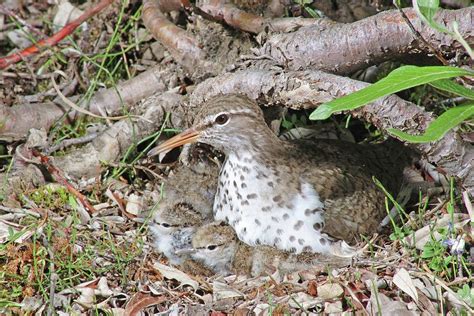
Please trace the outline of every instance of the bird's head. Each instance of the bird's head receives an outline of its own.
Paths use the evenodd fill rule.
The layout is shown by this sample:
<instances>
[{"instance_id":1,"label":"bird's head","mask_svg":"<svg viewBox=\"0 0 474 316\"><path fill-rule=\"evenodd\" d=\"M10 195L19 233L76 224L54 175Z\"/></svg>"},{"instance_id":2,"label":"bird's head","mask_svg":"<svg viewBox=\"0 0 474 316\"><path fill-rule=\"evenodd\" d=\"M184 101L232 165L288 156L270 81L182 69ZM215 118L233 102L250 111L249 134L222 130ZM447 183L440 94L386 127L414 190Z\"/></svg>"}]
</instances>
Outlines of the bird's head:
<instances>
[{"instance_id":1,"label":"bird's head","mask_svg":"<svg viewBox=\"0 0 474 316\"><path fill-rule=\"evenodd\" d=\"M261 145L263 138L276 138L266 124L264 119L263 112L255 102L244 96L232 94L214 97L204 104L195 118L193 126L156 147L149 152L147 156L152 156L188 143L200 142L208 144L221 151L228 153L234 150L241 150L249 146L257 147Z\"/></svg>"},{"instance_id":2,"label":"bird's head","mask_svg":"<svg viewBox=\"0 0 474 316\"><path fill-rule=\"evenodd\" d=\"M181 202L170 204L165 202L154 215L153 219L153 223L157 230L163 234L170 234L180 229L197 226L201 224L203 220L202 216L194 210L192 206L186 203L181 203Z\"/></svg>"},{"instance_id":3,"label":"bird's head","mask_svg":"<svg viewBox=\"0 0 474 316\"><path fill-rule=\"evenodd\" d=\"M202 261L209 267L213 269L217 272L221 272L225 271L232 261L237 251L239 241L235 232L232 227L222 222L212 222L214 223L207 224L197 229L192 239L192 247L194 251L193 258Z\"/></svg>"}]
</instances>

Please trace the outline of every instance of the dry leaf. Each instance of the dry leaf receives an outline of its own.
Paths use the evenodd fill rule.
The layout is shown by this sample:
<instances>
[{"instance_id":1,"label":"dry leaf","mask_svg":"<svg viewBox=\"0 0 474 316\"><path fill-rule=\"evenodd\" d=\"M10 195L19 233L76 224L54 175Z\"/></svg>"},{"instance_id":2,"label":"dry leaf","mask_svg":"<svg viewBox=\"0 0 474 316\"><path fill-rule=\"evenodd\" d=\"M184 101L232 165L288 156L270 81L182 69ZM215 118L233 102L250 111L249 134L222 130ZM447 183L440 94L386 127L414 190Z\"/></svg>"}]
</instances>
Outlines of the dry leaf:
<instances>
[{"instance_id":1,"label":"dry leaf","mask_svg":"<svg viewBox=\"0 0 474 316\"><path fill-rule=\"evenodd\" d=\"M322 299L318 297L314 297L306 293L302 292L299 292L294 295L293 294L291 298L289 301L289 306L295 308L302 309L300 308L307 309L312 308L323 303Z\"/></svg>"},{"instance_id":2,"label":"dry leaf","mask_svg":"<svg viewBox=\"0 0 474 316\"><path fill-rule=\"evenodd\" d=\"M98 282L96 291L96 295L99 295L103 297L108 297L113 295L114 294L113 291L109 288L106 277L101 277Z\"/></svg>"},{"instance_id":3,"label":"dry leaf","mask_svg":"<svg viewBox=\"0 0 474 316\"><path fill-rule=\"evenodd\" d=\"M126 205L126 212L135 216L139 215L142 210L143 210L144 206L144 197L133 193L129 195Z\"/></svg>"},{"instance_id":4,"label":"dry leaf","mask_svg":"<svg viewBox=\"0 0 474 316\"><path fill-rule=\"evenodd\" d=\"M224 283L216 281L215 280L212 284L213 288L213 300L216 301L228 298L243 298L244 294L228 285Z\"/></svg>"},{"instance_id":5,"label":"dry leaf","mask_svg":"<svg viewBox=\"0 0 474 316\"><path fill-rule=\"evenodd\" d=\"M269 310L270 306L270 305L265 303L261 303L256 305L253 310L254 315L262 315Z\"/></svg>"},{"instance_id":6,"label":"dry leaf","mask_svg":"<svg viewBox=\"0 0 474 316\"><path fill-rule=\"evenodd\" d=\"M30 39L28 36L29 32L28 28L26 26L7 32L6 34L9 40L17 47L21 49L25 48L31 45L32 44Z\"/></svg>"},{"instance_id":7,"label":"dry leaf","mask_svg":"<svg viewBox=\"0 0 474 316\"><path fill-rule=\"evenodd\" d=\"M418 302L418 294L415 286L407 270L403 268L400 268L394 276L393 279L394 284L413 299L417 304Z\"/></svg>"},{"instance_id":8,"label":"dry leaf","mask_svg":"<svg viewBox=\"0 0 474 316\"><path fill-rule=\"evenodd\" d=\"M95 301L95 296L94 289L92 288L85 287L83 288L77 288L77 290L81 293L78 299L74 300L81 305L89 308L93 305L96 300Z\"/></svg>"},{"instance_id":9,"label":"dry leaf","mask_svg":"<svg viewBox=\"0 0 474 316\"><path fill-rule=\"evenodd\" d=\"M79 9L75 7L68 1L61 1L61 2L58 6L58 10L53 20L53 23L55 30L59 30L60 28L65 26L68 22L79 17L84 12ZM81 26L83 30L87 29L87 22L85 22L83 26Z\"/></svg>"},{"instance_id":10,"label":"dry leaf","mask_svg":"<svg viewBox=\"0 0 474 316\"><path fill-rule=\"evenodd\" d=\"M342 302L340 301L336 301L338 302L329 303L331 302L326 302L324 306L324 312L328 314L338 313L339 314L343 312Z\"/></svg>"},{"instance_id":11,"label":"dry leaf","mask_svg":"<svg viewBox=\"0 0 474 316\"><path fill-rule=\"evenodd\" d=\"M180 284L180 286L188 285L192 287L195 291L196 290L200 287L197 281L193 280L190 276L183 272L175 268L161 264L157 262L153 264L154 268L158 270L165 278L177 280Z\"/></svg>"},{"instance_id":12,"label":"dry leaf","mask_svg":"<svg viewBox=\"0 0 474 316\"><path fill-rule=\"evenodd\" d=\"M158 297L140 292L138 292L133 296L127 304L125 310L124 314L128 316L134 316L139 314L143 309L153 305L156 305L164 302L168 299L164 296L158 296Z\"/></svg>"},{"instance_id":13,"label":"dry leaf","mask_svg":"<svg viewBox=\"0 0 474 316\"><path fill-rule=\"evenodd\" d=\"M308 294L309 294L316 297L317 295L318 297L318 289L316 280L310 280L308 284L308 288L307 290Z\"/></svg>"},{"instance_id":14,"label":"dry leaf","mask_svg":"<svg viewBox=\"0 0 474 316\"><path fill-rule=\"evenodd\" d=\"M367 310L370 315L395 315L399 316L400 315L405 316L420 315L418 313L408 310L406 303L400 301L396 301L391 299L382 293L378 293L371 290L371 295L369 304L367 306Z\"/></svg>"},{"instance_id":15,"label":"dry leaf","mask_svg":"<svg viewBox=\"0 0 474 316\"><path fill-rule=\"evenodd\" d=\"M327 283L318 287L318 297L324 300L330 300L343 295L344 291L342 287L339 284L335 283Z\"/></svg>"},{"instance_id":16,"label":"dry leaf","mask_svg":"<svg viewBox=\"0 0 474 316\"><path fill-rule=\"evenodd\" d=\"M10 235L10 230L12 234L17 234L15 233L19 232L9 225L8 225L4 222L0 220L0 244L1 244L5 243Z\"/></svg>"}]
</instances>

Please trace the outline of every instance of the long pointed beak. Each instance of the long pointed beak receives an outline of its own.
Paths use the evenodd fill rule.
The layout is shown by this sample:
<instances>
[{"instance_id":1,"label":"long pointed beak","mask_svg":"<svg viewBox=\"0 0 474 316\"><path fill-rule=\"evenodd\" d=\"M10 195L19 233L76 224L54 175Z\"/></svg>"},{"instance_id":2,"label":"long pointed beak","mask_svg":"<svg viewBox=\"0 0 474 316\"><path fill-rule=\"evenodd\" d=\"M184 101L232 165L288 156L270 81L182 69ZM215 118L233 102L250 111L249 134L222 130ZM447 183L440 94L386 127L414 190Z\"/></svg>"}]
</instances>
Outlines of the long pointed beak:
<instances>
[{"instance_id":1,"label":"long pointed beak","mask_svg":"<svg viewBox=\"0 0 474 316\"><path fill-rule=\"evenodd\" d=\"M201 132L196 131L194 128L190 128L175 136L156 147L150 150L147 155L150 157L157 155L162 152L171 150L172 149L185 144L190 143L196 142Z\"/></svg>"}]
</instances>

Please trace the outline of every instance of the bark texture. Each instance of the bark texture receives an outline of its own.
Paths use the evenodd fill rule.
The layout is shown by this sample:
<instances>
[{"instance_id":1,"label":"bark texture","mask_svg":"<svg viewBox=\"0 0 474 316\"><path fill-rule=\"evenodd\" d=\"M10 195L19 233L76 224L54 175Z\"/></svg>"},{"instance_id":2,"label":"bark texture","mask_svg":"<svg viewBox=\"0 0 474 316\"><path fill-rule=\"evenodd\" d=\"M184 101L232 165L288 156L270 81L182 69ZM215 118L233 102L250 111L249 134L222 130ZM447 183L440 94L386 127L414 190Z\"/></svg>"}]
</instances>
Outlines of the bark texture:
<instances>
[{"instance_id":1,"label":"bark texture","mask_svg":"<svg viewBox=\"0 0 474 316\"><path fill-rule=\"evenodd\" d=\"M292 33L270 35L266 42L257 52L256 56L268 58L280 65L292 70L315 69L338 74L348 74L360 69L392 59L405 59L412 55L432 53L418 41L397 9L383 12L371 17L352 23L345 24L333 22L329 20L321 20L313 25L303 27ZM413 9L403 9L415 28L429 42L437 49L446 50L453 55L456 50L465 50L451 36L438 32L422 22ZM474 7L457 10L440 10L435 18L440 24L451 28L452 21L457 21L460 33L466 41L472 45L474 41Z\"/></svg>"}]
</instances>

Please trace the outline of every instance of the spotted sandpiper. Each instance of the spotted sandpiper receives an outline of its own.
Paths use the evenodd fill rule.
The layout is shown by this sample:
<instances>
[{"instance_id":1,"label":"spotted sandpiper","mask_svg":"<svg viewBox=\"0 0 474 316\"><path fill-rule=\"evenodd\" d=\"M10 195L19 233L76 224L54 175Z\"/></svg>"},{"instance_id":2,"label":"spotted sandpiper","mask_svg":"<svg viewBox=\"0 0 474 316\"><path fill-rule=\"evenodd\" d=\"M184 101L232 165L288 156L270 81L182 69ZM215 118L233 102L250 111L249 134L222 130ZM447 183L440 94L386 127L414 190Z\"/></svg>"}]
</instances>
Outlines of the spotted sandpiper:
<instances>
[{"instance_id":1,"label":"spotted sandpiper","mask_svg":"<svg viewBox=\"0 0 474 316\"><path fill-rule=\"evenodd\" d=\"M161 207L154 215L153 220L150 225L150 231L154 240L153 245L157 251L166 256L170 264L179 265L187 272L196 275L212 275L212 271L201 262L190 258L189 250L192 246L192 238L195 232L200 226L205 224L205 221L200 213L193 209L191 205L180 203L173 203L168 202L165 207Z\"/></svg>"},{"instance_id":2,"label":"spotted sandpiper","mask_svg":"<svg viewBox=\"0 0 474 316\"><path fill-rule=\"evenodd\" d=\"M212 98L203 105L191 128L170 139L151 151L151 155L188 143L199 142L208 144L223 152L226 158L220 172L217 192L213 207L214 218L229 223L235 230L240 240L250 245L267 245L296 253L307 251L342 256L352 256L356 252L346 242L352 243L361 235L369 235L375 232L385 214L384 195L373 182L373 176L379 179L391 193L400 187L404 163L409 161L401 145L392 143L360 145L336 140L282 141L266 126L261 110L255 102L241 95L223 95Z\"/></svg>"},{"instance_id":3,"label":"spotted sandpiper","mask_svg":"<svg viewBox=\"0 0 474 316\"><path fill-rule=\"evenodd\" d=\"M157 251L166 256L171 264L177 265L182 264L187 257L179 253L179 249L188 249L191 245L191 239L193 234L198 227L203 224L203 217L188 204L181 203L169 204L169 202L166 206L162 207L154 214L153 219L150 225L150 231L154 239L153 244Z\"/></svg>"},{"instance_id":4,"label":"spotted sandpiper","mask_svg":"<svg viewBox=\"0 0 474 316\"><path fill-rule=\"evenodd\" d=\"M194 148L187 153L192 157L188 161L188 165L180 164L170 174L163 185L163 198L159 201L157 210L154 212L150 227L150 232L152 233L154 241L153 245L157 250L165 255L172 264L181 264L189 257L179 253L179 249L189 248L191 244L191 237L196 228L203 224L212 220L212 208L217 186L218 168L217 164L208 159L204 153Z\"/></svg>"},{"instance_id":5,"label":"spotted sandpiper","mask_svg":"<svg viewBox=\"0 0 474 316\"><path fill-rule=\"evenodd\" d=\"M304 252L300 254L292 254L288 251L284 251L268 246L260 246L252 247L245 244L238 239L233 228L223 222L212 222L198 228L192 238L192 250L190 251L192 258L199 262L201 262L215 273L225 275L230 273L237 274L244 274L254 276L273 273L276 268L280 273L284 273L306 269L324 269L327 267L337 267L350 264L351 259L346 257L338 257Z\"/></svg>"}]
</instances>

